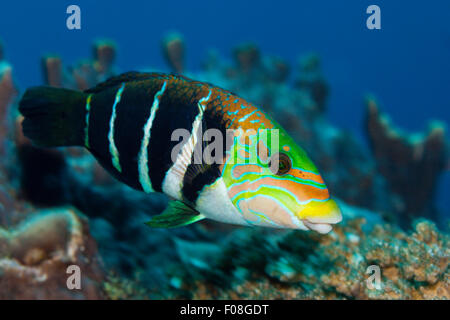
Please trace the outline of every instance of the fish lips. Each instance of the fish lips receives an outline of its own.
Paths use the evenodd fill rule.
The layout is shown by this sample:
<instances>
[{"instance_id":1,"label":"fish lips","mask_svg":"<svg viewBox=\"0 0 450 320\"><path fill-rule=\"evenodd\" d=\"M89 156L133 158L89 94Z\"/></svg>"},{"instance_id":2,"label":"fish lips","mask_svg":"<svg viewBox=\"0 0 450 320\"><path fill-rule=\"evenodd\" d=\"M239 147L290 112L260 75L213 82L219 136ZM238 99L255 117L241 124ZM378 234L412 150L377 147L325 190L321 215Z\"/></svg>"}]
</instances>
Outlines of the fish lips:
<instances>
[{"instance_id":1,"label":"fish lips","mask_svg":"<svg viewBox=\"0 0 450 320\"><path fill-rule=\"evenodd\" d=\"M332 230L332 225L338 223L342 221L342 214L339 208L337 206L329 214L325 216L315 217L310 217L301 219L302 222L308 229L316 231L322 234L326 234Z\"/></svg>"}]
</instances>

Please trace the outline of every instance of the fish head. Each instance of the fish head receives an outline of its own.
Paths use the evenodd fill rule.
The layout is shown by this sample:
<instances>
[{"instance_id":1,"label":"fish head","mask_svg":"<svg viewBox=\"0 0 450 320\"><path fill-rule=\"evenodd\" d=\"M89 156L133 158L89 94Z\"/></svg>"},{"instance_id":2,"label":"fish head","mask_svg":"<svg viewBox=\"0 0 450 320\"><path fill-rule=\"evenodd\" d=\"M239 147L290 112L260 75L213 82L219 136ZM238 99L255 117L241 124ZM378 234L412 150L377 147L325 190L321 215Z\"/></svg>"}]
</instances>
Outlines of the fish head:
<instances>
[{"instance_id":1,"label":"fish head","mask_svg":"<svg viewBox=\"0 0 450 320\"><path fill-rule=\"evenodd\" d=\"M302 148L280 127L268 130L260 130L253 134L240 133L236 137L228 159L228 163L223 169L223 177L227 187L228 195L239 213L248 224L269 227L309 230L314 230L320 233L327 233L332 230L332 225L342 221L341 212L336 202L331 198L327 187L317 168ZM231 164L230 157L235 160Z\"/></svg>"}]
</instances>

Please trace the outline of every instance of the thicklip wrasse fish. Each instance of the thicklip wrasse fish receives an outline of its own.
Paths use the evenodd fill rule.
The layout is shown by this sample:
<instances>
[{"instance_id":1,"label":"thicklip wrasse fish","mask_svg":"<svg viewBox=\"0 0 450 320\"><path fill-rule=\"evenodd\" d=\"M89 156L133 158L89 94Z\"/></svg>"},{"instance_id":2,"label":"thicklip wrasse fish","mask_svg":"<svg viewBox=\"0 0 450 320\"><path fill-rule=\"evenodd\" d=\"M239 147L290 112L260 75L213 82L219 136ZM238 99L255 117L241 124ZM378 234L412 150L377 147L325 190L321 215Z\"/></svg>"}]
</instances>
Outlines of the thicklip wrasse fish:
<instances>
[{"instance_id":1,"label":"thicklip wrasse fish","mask_svg":"<svg viewBox=\"0 0 450 320\"><path fill-rule=\"evenodd\" d=\"M147 224L152 227L176 227L185 225L207 218L227 223L243 225L255 225L280 228L311 229L325 234L332 229L331 225L341 221L341 213L335 201L331 199L327 188L316 167L305 153L279 125L261 110L230 92L206 83L195 81L182 76L157 73L129 72L112 78L84 92L52 87L34 87L27 90L20 102L19 110L24 116L23 133L37 145L45 147L68 146L82 146L88 149L106 170L123 183L144 192L163 192L172 199L163 213L152 218ZM210 153L220 160L211 162L195 152L198 146L208 148L220 140L204 139L202 132L209 129L221 134L227 142ZM180 128L189 134L182 143L173 136Z\"/></svg>"}]
</instances>

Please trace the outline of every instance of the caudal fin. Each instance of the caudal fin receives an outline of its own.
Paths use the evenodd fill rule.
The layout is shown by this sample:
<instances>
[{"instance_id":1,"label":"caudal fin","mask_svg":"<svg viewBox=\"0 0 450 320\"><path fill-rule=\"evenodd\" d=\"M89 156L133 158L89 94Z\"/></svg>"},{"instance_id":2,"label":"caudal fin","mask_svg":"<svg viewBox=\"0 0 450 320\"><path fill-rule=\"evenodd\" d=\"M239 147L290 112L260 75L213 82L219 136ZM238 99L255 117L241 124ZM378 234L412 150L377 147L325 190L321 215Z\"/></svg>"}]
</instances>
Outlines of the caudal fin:
<instances>
[{"instance_id":1,"label":"caudal fin","mask_svg":"<svg viewBox=\"0 0 450 320\"><path fill-rule=\"evenodd\" d=\"M24 94L19 104L19 111L25 117L22 125L24 135L30 139L34 144L44 147L69 146L80 146L84 145L85 111L86 94L82 92L67 89L41 86L28 89Z\"/></svg>"}]
</instances>

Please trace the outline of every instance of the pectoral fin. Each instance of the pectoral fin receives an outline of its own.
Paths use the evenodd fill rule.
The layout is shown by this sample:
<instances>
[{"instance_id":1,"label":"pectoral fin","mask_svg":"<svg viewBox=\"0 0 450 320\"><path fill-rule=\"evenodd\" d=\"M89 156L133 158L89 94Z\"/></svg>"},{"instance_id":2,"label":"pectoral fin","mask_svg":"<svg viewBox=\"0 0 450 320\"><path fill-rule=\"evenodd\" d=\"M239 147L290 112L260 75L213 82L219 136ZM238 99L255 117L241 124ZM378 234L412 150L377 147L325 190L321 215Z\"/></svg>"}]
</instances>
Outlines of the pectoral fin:
<instances>
[{"instance_id":1,"label":"pectoral fin","mask_svg":"<svg viewBox=\"0 0 450 320\"><path fill-rule=\"evenodd\" d=\"M153 228L172 228L184 226L198 221L204 219L205 217L197 211L180 201L170 201L166 209L159 215L153 217L150 221L146 222L146 225Z\"/></svg>"}]
</instances>

